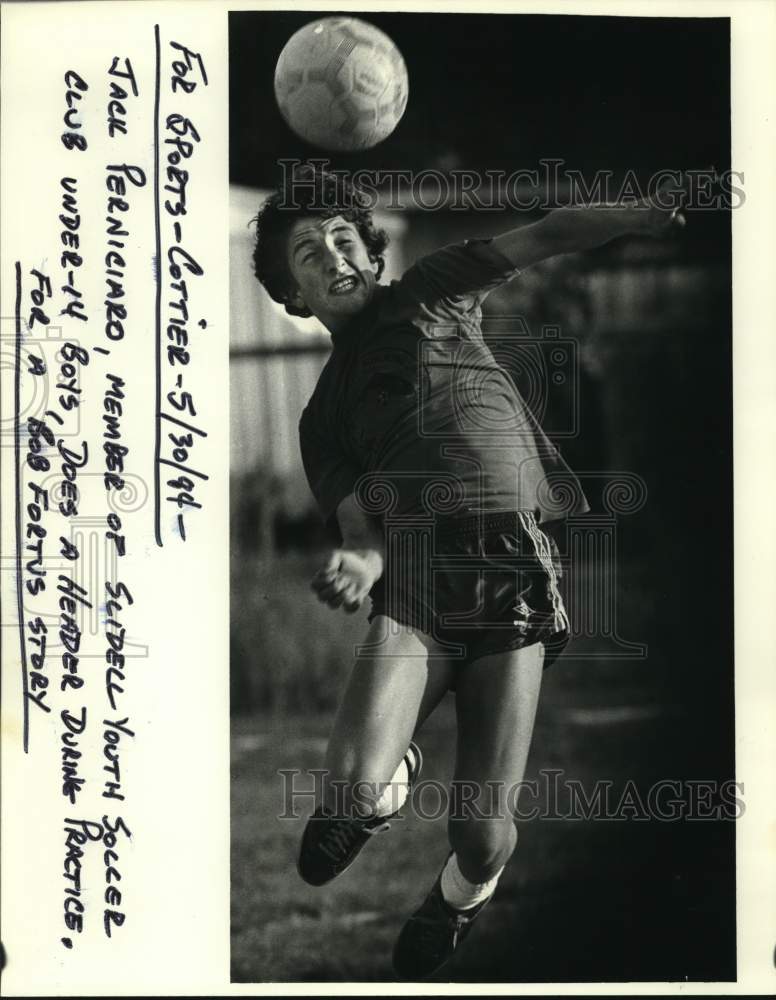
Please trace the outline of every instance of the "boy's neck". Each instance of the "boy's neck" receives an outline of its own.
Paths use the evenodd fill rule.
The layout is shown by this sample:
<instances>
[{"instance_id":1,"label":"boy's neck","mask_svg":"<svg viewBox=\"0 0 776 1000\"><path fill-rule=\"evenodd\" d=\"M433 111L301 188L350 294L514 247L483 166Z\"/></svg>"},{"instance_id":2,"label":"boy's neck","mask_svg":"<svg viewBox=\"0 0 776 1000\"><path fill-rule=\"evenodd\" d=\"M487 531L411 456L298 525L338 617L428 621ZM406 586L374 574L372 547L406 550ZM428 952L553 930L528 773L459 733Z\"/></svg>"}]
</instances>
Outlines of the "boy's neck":
<instances>
[{"instance_id":1,"label":"boy's neck","mask_svg":"<svg viewBox=\"0 0 776 1000\"><path fill-rule=\"evenodd\" d=\"M376 300L381 293L383 286L377 283L369 300L359 311L351 315L342 317L336 317L327 322L318 317L323 326L328 330L333 341L344 338L363 322L368 316Z\"/></svg>"}]
</instances>

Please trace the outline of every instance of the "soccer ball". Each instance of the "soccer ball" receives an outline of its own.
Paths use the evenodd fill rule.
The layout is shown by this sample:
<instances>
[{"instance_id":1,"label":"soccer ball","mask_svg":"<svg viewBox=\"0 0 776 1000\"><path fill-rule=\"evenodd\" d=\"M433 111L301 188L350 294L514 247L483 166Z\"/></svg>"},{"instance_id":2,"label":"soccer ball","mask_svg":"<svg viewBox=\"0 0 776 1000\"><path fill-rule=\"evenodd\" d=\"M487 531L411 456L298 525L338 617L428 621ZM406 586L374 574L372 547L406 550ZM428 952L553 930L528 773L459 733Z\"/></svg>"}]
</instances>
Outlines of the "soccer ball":
<instances>
[{"instance_id":1,"label":"soccer ball","mask_svg":"<svg viewBox=\"0 0 776 1000\"><path fill-rule=\"evenodd\" d=\"M369 23L353 18L326 17L307 24L290 38L279 57L274 78L275 95L281 114L295 133L312 144L329 151L352 151L368 149L385 139L395 128L405 110L408 94L407 70L402 55L387 35Z\"/></svg>"}]
</instances>

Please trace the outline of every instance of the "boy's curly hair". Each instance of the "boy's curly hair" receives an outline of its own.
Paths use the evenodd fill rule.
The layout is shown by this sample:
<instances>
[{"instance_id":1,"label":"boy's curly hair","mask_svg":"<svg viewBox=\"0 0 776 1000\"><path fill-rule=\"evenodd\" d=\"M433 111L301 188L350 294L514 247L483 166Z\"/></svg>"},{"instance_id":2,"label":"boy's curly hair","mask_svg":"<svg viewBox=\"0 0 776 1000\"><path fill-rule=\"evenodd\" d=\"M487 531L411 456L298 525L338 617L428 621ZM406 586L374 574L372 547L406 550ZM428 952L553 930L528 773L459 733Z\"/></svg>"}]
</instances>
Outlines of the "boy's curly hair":
<instances>
[{"instance_id":1,"label":"boy's curly hair","mask_svg":"<svg viewBox=\"0 0 776 1000\"><path fill-rule=\"evenodd\" d=\"M253 252L254 273L274 301L284 304L288 313L304 317L312 315L310 311L293 305L290 300L294 288L287 258L287 240L291 227L302 216L325 218L340 216L354 224L367 250L370 260L377 264L376 276L378 281L384 269L384 253L388 244L387 232L375 227L368 197L342 175L329 173L311 165L305 165L295 171L285 185L265 200L253 222L256 226L256 240Z\"/></svg>"}]
</instances>

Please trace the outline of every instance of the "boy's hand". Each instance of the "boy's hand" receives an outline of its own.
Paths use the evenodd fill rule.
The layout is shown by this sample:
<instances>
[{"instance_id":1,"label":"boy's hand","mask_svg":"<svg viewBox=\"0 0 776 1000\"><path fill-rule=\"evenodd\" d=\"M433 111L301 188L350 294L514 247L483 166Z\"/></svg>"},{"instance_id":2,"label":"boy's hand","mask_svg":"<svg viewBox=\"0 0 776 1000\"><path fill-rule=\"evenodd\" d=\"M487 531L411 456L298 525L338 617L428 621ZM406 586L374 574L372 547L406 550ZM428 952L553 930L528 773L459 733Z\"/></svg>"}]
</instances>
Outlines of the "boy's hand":
<instances>
[{"instance_id":1,"label":"boy's hand","mask_svg":"<svg viewBox=\"0 0 776 1000\"><path fill-rule=\"evenodd\" d=\"M691 180L685 173L677 179L670 179L661 184L653 196L645 199L639 203L637 211L637 225L636 232L659 237L686 225L686 219L683 210L691 194ZM716 179L714 168L710 168L709 173Z\"/></svg>"},{"instance_id":2,"label":"boy's hand","mask_svg":"<svg viewBox=\"0 0 776 1000\"><path fill-rule=\"evenodd\" d=\"M692 178L686 174L678 174L665 181L652 195L635 202L606 205L575 206L554 210L538 222L501 234L493 239L492 246L517 268L523 268L560 254L578 252L604 245L613 239L630 234L660 237L686 225L683 209L689 201ZM708 173L714 178L714 172L712 167Z\"/></svg>"},{"instance_id":3,"label":"boy's hand","mask_svg":"<svg viewBox=\"0 0 776 1000\"><path fill-rule=\"evenodd\" d=\"M316 591L319 600L334 609L342 606L347 613L354 613L359 609L373 585L383 573L383 558L380 552L373 549L341 549L333 552L325 564L316 574L311 582L311 588Z\"/></svg>"}]
</instances>

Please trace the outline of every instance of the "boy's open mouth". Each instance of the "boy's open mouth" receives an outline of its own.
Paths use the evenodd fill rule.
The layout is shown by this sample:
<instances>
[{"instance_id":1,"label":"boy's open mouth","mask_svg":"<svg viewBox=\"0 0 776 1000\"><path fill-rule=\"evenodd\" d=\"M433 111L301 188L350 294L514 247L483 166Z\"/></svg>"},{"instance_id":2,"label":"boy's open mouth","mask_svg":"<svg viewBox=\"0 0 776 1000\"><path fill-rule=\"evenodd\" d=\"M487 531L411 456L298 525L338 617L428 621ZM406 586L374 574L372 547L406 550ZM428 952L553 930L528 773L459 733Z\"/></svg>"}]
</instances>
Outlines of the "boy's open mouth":
<instances>
[{"instance_id":1,"label":"boy's open mouth","mask_svg":"<svg viewBox=\"0 0 776 1000\"><path fill-rule=\"evenodd\" d=\"M347 276L338 279L332 283L329 289L329 293L335 295L341 295L350 293L357 287L358 281L354 276Z\"/></svg>"}]
</instances>

